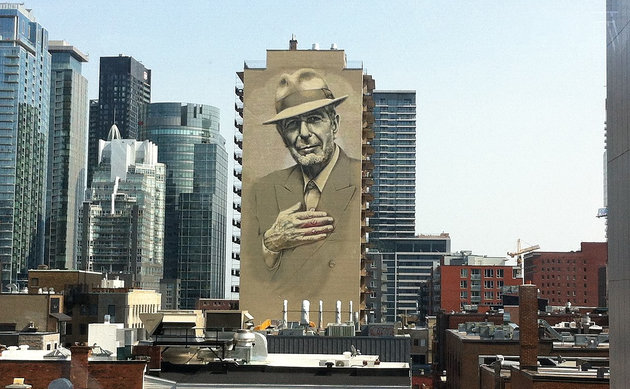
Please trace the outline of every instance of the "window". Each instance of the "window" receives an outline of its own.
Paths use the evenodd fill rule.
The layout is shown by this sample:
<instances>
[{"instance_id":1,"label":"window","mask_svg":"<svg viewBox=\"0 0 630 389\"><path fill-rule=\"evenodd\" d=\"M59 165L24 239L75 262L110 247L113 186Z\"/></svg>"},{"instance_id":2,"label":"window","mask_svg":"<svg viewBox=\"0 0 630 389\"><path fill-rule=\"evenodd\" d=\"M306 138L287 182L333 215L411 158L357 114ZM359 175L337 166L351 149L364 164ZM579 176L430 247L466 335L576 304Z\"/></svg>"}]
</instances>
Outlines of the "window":
<instances>
[{"instance_id":1,"label":"window","mask_svg":"<svg viewBox=\"0 0 630 389\"><path fill-rule=\"evenodd\" d=\"M484 277L494 277L494 269L485 269L484 272Z\"/></svg>"},{"instance_id":2,"label":"window","mask_svg":"<svg viewBox=\"0 0 630 389\"><path fill-rule=\"evenodd\" d=\"M471 275L476 276L474 275L479 276L480 274L480 269L471 269Z\"/></svg>"},{"instance_id":3,"label":"window","mask_svg":"<svg viewBox=\"0 0 630 389\"><path fill-rule=\"evenodd\" d=\"M497 269L496 273L496 277L499 278L503 278L504 276L504 269Z\"/></svg>"},{"instance_id":4,"label":"window","mask_svg":"<svg viewBox=\"0 0 630 389\"><path fill-rule=\"evenodd\" d=\"M468 298L468 294L467 291L460 291L460 298L462 299L466 299Z\"/></svg>"},{"instance_id":5,"label":"window","mask_svg":"<svg viewBox=\"0 0 630 389\"><path fill-rule=\"evenodd\" d=\"M87 324L83 323L81 323L80 326L80 335L86 335L87 333Z\"/></svg>"},{"instance_id":6,"label":"window","mask_svg":"<svg viewBox=\"0 0 630 389\"><path fill-rule=\"evenodd\" d=\"M484 280L484 288L487 289L493 289L494 287L494 281L490 281L486 280L485 282Z\"/></svg>"},{"instance_id":7,"label":"window","mask_svg":"<svg viewBox=\"0 0 630 389\"><path fill-rule=\"evenodd\" d=\"M487 300L494 300L494 292L490 291L491 292L486 291L485 293L484 291L484 299Z\"/></svg>"},{"instance_id":8,"label":"window","mask_svg":"<svg viewBox=\"0 0 630 389\"><path fill-rule=\"evenodd\" d=\"M467 280L464 280L460 281L460 288L465 289L467 288Z\"/></svg>"},{"instance_id":9,"label":"window","mask_svg":"<svg viewBox=\"0 0 630 389\"><path fill-rule=\"evenodd\" d=\"M460 278L467 278L468 276L468 269L461 269L460 272Z\"/></svg>"}]
</instances>

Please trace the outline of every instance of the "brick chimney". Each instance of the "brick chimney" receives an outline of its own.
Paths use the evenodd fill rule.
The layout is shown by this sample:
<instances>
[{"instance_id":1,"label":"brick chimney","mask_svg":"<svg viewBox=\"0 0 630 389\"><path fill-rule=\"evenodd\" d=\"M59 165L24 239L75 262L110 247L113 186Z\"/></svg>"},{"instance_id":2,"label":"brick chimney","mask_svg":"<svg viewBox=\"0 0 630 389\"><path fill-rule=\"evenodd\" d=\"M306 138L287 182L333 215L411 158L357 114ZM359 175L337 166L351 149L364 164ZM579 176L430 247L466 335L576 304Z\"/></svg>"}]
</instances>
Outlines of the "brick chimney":
<instances>
[{"instance_id":1,"label":"brick chimney","mask_svg":"<svg viewBox=\"0 0 630 389\"><path fill-rule=\"evenodd\" d=\"M292 51L298 50L297 49L297 43L298 43L296 39L295 34L292 34L292 37L290 41L289 42L289 50Z\"/></svg>"},{"instance_id":2,"label":"brick chimney","mask_svg":"<svg viewBox=\"0 0 630 389\"><path fill-rule=\"evenodd\" d=\"M88 346L73 346L70 348L71 354L71 358L70 379L75 389L88 389L88 377L89 373L88 364L88 359L92 352L92 348Z\"/></svg>"},{"instance_id":3,"label":"brick chimney","mask_svg":"<svg viewBox=\"0 0 630 389\"><path fill-rule=\"evenodd\" d=\"M520 341L520 368L523 370L537 370L537 359L539 338L538 337L538 304L537 287L532 284L528 284L519 286L519 319Z\"/></svg>"}]
</instances>

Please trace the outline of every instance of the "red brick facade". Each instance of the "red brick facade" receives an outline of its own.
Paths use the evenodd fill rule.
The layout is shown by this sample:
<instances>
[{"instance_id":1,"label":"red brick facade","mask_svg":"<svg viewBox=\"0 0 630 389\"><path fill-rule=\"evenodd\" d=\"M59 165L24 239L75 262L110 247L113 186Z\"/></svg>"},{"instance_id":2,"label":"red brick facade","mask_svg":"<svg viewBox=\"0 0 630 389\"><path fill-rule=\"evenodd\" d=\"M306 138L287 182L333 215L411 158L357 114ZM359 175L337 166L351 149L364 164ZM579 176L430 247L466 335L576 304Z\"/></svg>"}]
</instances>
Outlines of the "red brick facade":
<instances>
[{"instance_id":1,"label":"red brick facade","mask_svg":"<svg viewBox=\"0 0 630 389\"><path fill-rule=\"evenodd\" d=\"M528 254L525 258L525 279L537 285L540 290L540 297L548 300L550 305L563 306L568 302L575 306L599 307L607 305L605 292L606 288L607 242L581 242L581 251L571 252L544 252L538 251Z\"/></svg>"},{"instance_id":2,"label":"red brick facade","mask_svg":"<svg viewBox=\"0 0 630 389\"><path fill-rule=\"evenodd\" d=\"M441 265L436 271L437 277L433 276L433 284L439 283L439 287L434 289L434 301L440 301L435 307L433 314L437 313L437 309L447 312L453 311L461 312L464 305L476 305L478 312L487 312L491 306L501 304L502 288L506 286L515 286L521 284L522 280L514 277L512 266L486 266L464 265Z\"/></svg>"},{"instance_id":3,"label":"red brick facade","mask_svg":"<svg viewBox=\"0 0 630 389\"><path fill-rule=\"evenodd\" d=\"M60 378L70 379L76 389L142 389L146 362L142 361L87 361L88 347L79 346L79 348L72 347L72 360L41 360L35 361L13 360L0 360L0 389L12 384L14 378L25 378L25 384L32 385L33 389L47 388L51 381Z\"/></svg>"}]
</instances>

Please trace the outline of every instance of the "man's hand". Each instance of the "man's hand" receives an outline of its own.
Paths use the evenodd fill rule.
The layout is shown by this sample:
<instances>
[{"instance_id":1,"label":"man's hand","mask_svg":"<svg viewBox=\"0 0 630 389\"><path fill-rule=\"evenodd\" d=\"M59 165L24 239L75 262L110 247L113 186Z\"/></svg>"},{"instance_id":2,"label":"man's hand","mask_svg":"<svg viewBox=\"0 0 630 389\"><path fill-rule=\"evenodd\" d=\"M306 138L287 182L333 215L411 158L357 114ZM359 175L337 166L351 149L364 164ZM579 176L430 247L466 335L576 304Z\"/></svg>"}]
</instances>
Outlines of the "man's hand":
<instances>
[{"instance_id":1,"label":"man's hand","mask_svg":"<svg viewBox=\"0 0 630 389\"><path fill-rule=\"evenodd\" d=\"M275 252L280 252L286 249L318 241L326 238L329 233L333 231L333 218L321 211L299 211L302 203L298 203L293 206L279 213L274 224L263 234L263 243L268 250Z\"/></svg>"}]
</instances>

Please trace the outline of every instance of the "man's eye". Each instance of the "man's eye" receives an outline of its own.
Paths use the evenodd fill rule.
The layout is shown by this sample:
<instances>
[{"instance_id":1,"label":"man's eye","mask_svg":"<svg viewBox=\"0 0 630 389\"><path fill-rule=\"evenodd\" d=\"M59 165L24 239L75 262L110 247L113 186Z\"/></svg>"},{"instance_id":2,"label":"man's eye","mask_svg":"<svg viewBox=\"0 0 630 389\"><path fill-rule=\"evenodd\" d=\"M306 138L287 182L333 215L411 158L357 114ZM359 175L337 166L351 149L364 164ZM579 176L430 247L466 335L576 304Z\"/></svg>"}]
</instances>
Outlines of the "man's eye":
<instances>
[{"instance_id":1,"label":"man's eye","mask_svg":"<svg viewBox=\"0 0 630 389\"><path fill-rule=\"evenodd\" d=\"M284 125L286 129L292 129L296 128L298 124L297 124L298 122L294 120L290 121L285 122L285 125Z\"/></svg>"},{"instance_id":2,"label":"man's eye","mask_svg":"<svg viewBox=\"0 0 630 389\"><path fill-rule=\"evenodd\" d=\"M319 116L310 116L306 118L307 123L318 123L322 121L322 118Z\"/></svg>"}]
</instances>

